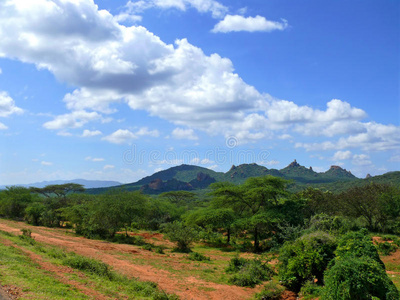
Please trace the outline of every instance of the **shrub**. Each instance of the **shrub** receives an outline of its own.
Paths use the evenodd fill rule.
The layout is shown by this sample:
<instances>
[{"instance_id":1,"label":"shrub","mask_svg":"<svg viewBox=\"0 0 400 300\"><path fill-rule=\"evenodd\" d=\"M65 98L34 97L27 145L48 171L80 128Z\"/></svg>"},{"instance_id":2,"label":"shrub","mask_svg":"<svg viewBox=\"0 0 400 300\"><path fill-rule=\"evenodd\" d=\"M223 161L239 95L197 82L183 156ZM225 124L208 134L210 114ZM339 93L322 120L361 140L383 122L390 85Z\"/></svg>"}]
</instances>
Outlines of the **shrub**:
<instances>
[{"instance_id":1,"label":"shrub","mask_svg":"<svg viewBox=\"0 0 400 300\"><path fill-rule=\"evenodd\" d=\"M285 290L285 289L282 285L278 285L278 284L272 281L269 281L269 282L265 284L263 290L255 295L255 299L264 300L280 300L282 294Z\"/></svg>"},{"instance_id":2,"label":"shrub","mask_svg":"<svg viewBox=\"0 0 400 300\"><path fill-rule=\"evenodd\" d=\"M369 300L373 297L377 297L382 300L392 300L399 299L400 297L399 293L394 285L390 280L379 262L367 256L361 257L351 256L349 255L341 259L336 260L335 264L325 273L325 285L323 295L321 299L326 300L335 300L339 299L344 300Z\"/></svg>"},{"instance_id":3,"label":"shrub","mask_svg":"<svg viewBox=\"0 0 400 300\"><path fill-rule=\"evenodd\" d=\"M177 247L175 250L182 252L186 252L186 253L191 251L190 247L193 242L197 240L198 236L196 230L192 227L184 225L183 223L178 221L174 221L173 223L169 223L165 225L163 229L167 238L171 241L177 243Z\"/></svg>"},{"instance_id":4,"label":"shrub","mask_svg":"<svg viewBox=\"0 0 400 300\"><path fill-rule=\"evenodd\" d=\"M293 291L298 292L303 284L307 281L316 279L319 285L323 284L323 275L329 263L334 257L334 252L336 248L336 240L330 235L323 232L316 232L302 236L292 243L287 243L281 248L279 259L280 260L279 273L280 279L287 288Z\"/></svg>"},{"instance_id":5,"label":"shrub","mask_svg":"<svg viewBox=\"0 0 400 300\"><path fill-rule=\"evenodd\" d=\"M258 284L265 280L270 280L274 272L268 263L264 263L258 259L249 260L244 258L234 257L229 263L227 270L227 272L234 273L234 274L229 280L230 283L240 286L244 286L253 287Z\"/></svg>"},{"instance_id":6,"label":"shrub","mask_svg":"<svg viewBox=\"0 0 400 300\"><path fill-rule=\"evenodd\" d=\"M23 228L22 230L21 228L22 235L26 237L32 238L31 233L32 235L32 231L29 229Z\"/></svg>"},{"instance_id":7,"label":"shrub","mask_svg":"<svg viewBox=\"0 0 400 300\"><path fill-rule=\"evenodd\" d=\"M208 257L200 253L196 252L191 252L188 257L190 259L188 260L199 261L210 261L210 257Z\"/></svg>"},{"instance_id":8,"label":"shrub","mask_svg":"<svg viewBox=\"0 0 400 300\"><path fill-rule=\"evenodd\" d=\"M114 275L110 268L110 266L102 262L92 259L81 256L74 256L76 255L68 257L67 258L63 260L63 264L72 267L72 268L84 271L104 277L111 279L115 276Z\"/></svg>"},{"instance_id":9,"label":"shrub","mask_svg":"<svg viewBox=\"0 0 400 300\"><path fill-rule=\"evenodd\" d=\"M342 236L339 241L336 251L336 256L338 260L347 256L363 257L365 256L370 258L380 263L382 267L385 267L379 256L377 249L373 243L366 228L356 232L350 232Z\"/></svg>"},{"instance_id":10,"label":"shrub","mask_svg":"<svg viewBox=\"0 0 400 300\"><path fill-rule=\"evenodd\" d=\"M379 253L384 256L387 256L395 252L398 248L398 247L396 244L387 242L382 242L384 243L379 243L376 245Z\"/></svg>"},{"instance_id":11,"label":"shrub","mask_svg":"<svg viewBox=\"0 0 400 300\"><path fill-rule=\"evenodd\" d=\"M141 247L145 250L152 251L153 247L154 248L152 244L146 244Z\"/></svg>"},{"instance_id":12,"label":"shrub","mask_svg":"<svg viewBox=\"0 0 400 300\"><path fill-rule=\"evenodd\" d=\"M300 290L299 296L301 296L301 298L305 300L308 299L314 299L320 296L322 292L323 288L322 286L318 285L313 281L312 280L304 283Z\"/></svg>"}]
</instances>

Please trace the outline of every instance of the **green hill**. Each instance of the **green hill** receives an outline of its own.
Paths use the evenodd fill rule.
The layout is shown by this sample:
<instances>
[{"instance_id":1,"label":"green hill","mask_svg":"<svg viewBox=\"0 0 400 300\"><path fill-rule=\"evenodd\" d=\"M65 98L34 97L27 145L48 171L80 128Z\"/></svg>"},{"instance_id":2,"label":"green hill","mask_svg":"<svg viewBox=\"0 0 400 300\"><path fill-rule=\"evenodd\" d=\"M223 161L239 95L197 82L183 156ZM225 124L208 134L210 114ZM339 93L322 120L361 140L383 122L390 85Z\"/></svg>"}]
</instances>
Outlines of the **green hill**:
<instances>
[{"instance_id":1,"label":"green hill","mask_svg":"<svg viewBox=\"0 0 400 300\"><path fill-rule=\"evenodd\" d=\"M133 183L118 186L113 188L122 188L128 190L141 190L145 193L152 194L158 194L163 192L180 190L197 191L207 189L210 184L214 182L228 181L237 184L243 183L248 177L256 177L270 175L283 178L290 181L289 190L294 191L298 191L310 186L313 187L338 192L354 186L361 186L373 182L400 185L400 171L362 179L355 177L351 172L344 169L339 166L331 166L328 171L320 173L314 171L311 167L307 168L301 165L295 160L286 167L280 170L266 168L265 166L261 166L254 163L235 166L233 165L226 173L214 171L203 167L185 164L157 172L138 181ZM110 188L99 188L95 189L89 189L88 192L96 194L105 192Z\"/></svg>"}]
</instances>

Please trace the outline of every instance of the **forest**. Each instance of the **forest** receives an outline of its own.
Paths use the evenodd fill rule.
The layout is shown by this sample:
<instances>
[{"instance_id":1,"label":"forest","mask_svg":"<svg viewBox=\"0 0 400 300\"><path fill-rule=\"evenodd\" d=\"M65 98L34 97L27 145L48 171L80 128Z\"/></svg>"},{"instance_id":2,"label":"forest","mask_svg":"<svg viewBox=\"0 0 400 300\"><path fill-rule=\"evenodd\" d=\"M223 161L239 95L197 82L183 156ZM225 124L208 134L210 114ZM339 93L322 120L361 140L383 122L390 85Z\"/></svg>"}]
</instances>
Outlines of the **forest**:
<instances>
[{"instance_id":1,"label":"forest","mask_svg":"<svg viewBox=\"0 0 400 300\"><path fill-rule=\"evenodd\" d=\"M41 188L10 187L0 192L0 214L2 218L23 221L31 225L58 228L66 228L85 238L139 246L161 254L165 248L147 243L130 233L139 231L158 232L174 243L173 252L188 253L193 260L202 261L210 258L193 250L193 244L200 243L215 248L236 253L225 269L229 284L246 287L262 286L261 291L255 295L255 299L280 299L284 290L290 291L307 299L400 299L398 281L395 285L387 274L381 257L396 252L400 246L400 189L395 186L372 182L362 187L353 187L339 193L309 187L297 192L288 191L289 180L270 176L248 178L242 185L229 182L216 182L210 185L207 193L200 195L190 191L172 191L154 195L147 195L139 191L129 191L119 188L95 195L85 193L83 186L76 184L51 185ZM378 242L372 239L373 235L382 237ZM269 263L275 258L279 262L273 266ZM252 253L251 257L243 256L242 253Z\"/></svg>"}]
</instances>

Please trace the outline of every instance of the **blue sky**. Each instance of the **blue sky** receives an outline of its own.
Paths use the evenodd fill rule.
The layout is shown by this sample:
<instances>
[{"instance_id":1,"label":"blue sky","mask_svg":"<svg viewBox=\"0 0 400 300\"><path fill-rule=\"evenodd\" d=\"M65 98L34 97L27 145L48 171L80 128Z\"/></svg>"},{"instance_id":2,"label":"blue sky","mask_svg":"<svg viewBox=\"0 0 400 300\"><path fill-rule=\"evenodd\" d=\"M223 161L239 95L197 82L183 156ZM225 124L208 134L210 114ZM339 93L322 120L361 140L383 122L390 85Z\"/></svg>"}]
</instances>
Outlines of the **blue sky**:
<instances>
[{"instance_id":1,"label":"blue sky","mask_svg":"<svg viewBox=\"0 0 400 300\"><path fill-rule=\"evenodd\" d=\"M46 180L83 178L132 182L160 170L184 163L197 165L225 172L233 165L256 162L269 168L283 168L294 160L321 173L332 165L340 165L359 177L400 170L400 99L399 95L400 47L400 1L372 1L254 0L250 1L182 0L99 1L85 0L4 0L0 5L0 185L36 182Z\"/></svg>"}]
</instances>

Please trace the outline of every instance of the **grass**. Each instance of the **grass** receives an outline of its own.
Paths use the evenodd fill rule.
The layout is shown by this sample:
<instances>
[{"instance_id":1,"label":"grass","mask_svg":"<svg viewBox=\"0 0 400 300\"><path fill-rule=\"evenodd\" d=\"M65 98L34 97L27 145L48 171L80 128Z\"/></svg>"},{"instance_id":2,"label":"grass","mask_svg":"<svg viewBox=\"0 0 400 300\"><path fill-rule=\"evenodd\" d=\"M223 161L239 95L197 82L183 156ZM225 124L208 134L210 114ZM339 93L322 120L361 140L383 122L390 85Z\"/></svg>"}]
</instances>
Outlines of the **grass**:
<instances>
[{"instance_id":1,"label":"grass","mask_svg":"<svg viewBox=\"0 0 400 300\"><path fill-rule=\"evenodd\" d=\"M58 248L38 243L31 238L25 236L21 237L14 236L0 231L0 238L6 239L15 243L16 245L40 255L43 260L59 266L66 265L76 270L75 272L68 272L63 274L64 277L84 285L98 293L114 298L157 299L157 300L168 299L178 299L173 295L168 295L158 289L156 284L151 282L145 282L129 278L115 272L107 265L99 261L71 253ZM22 251L11 246L6 246L0 243L0 280L1 284L6 285L11 284L22 288L28 299L89 299L91 298L71 286L58 281L51 272L47 272L41 269L39 265L35 263Z\"/></svg>"},{"instance_id":2,"label":"grass","mask_svg":"<svg viewBox=\"0 0 400 300\"><path fill-rule=\"evenodd\" d=\"M20 287L23 293L18 299L90 299L69 285L60 282L47 272L39 268L39 266L28 258L22 251L13 247L7 246L0 244L0 281L2 285L10 285Z\"/></svg>"}]
</instances>

